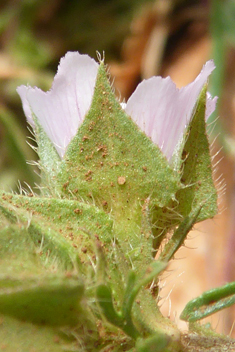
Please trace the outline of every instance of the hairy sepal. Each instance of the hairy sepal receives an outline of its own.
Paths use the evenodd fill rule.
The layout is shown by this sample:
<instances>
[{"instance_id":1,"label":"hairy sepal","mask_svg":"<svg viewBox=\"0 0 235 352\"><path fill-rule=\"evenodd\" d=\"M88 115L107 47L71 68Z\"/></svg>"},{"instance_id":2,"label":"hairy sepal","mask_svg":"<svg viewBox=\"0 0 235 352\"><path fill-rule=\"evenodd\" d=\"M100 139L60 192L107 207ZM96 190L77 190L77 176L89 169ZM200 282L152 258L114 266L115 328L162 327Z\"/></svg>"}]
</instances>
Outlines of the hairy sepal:
<instances>
[{"instance_id":1,"label":"hairy sepal","mask_svg":"<svg viewBox=\"0 0 235 352\"><path fill-rule=\"evenodd\" d=\"M37 144L37 152L39 159L38 165L40 169L41 182L40 187L42 195L48 195L57 196L58 194L56 187L56 179L59 168L59 163L60 165L61 160L54 146L45 132L41 126L36 116L33 115L35 125L34 130L36 140Z\"/></svg>"},{"instance_id":2,"label":"hairy sepal","mask_svg":"<svg viewBox=\"0 0 235 352\"><path fill-rule=\"evenodd\" d=\"M177 210L183 217L189 214L191 210L201 205L202 207L197 222L213 217L217 212L217 192L213 181L213 177L209 143L206 128L206 123L205 118L207 85L205 85L202 90L200 95L191 121L186 131L184 138L183 150L181 156L180 162L181 182L185 187L179 191L176 196L179 203Z\"/></svg>"},{"instance_id":3,"label":"hairy sepal","mask_svg":"<svg viewBox=\"0 0 235 352\"><path fill-rule=\"evenodd\" d=\"M149 211L156 206L161 208L170 203L181 186L178 173L171 168L167 160L160 150L138 127L126 114L116 99L108 80L104 65L102 62L99 68L92 104L90 109L76 135L69 145L60 166L60 171L57 178L59 191L63 197L75 199L94 204L99 208L110 214L115 224L115 236L121 245L124 252L128 254L135 268L142 265L143 259L142 251L143 243L140 239L142 223L142 209L147 198L150 200ZM144 260L146 265L152 261L152 245Z\"/></svg>"}]
</instances>

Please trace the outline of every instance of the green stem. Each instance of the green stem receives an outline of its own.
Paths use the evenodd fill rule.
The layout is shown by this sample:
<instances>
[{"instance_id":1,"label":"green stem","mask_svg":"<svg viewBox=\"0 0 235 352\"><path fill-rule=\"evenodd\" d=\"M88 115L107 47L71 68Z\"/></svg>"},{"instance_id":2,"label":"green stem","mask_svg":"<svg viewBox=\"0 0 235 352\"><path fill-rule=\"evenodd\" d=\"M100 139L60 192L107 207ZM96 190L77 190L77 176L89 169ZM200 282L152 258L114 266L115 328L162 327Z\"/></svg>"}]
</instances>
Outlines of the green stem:
<instances>
[{"instance_id":1,"label":"green stem","mask_svg":"<svg viewBox=\"0 0 235 352\"><path fill-rule=\"evenodd\" d=\"M181 314L180 318L183 320L193 322L204 318L220 310L228 307L235 303L235 282L227 284L222 287L209 290L209 291L205 292L200 296L195 299L191 300L186 306Z\"/></svg>"}]
</instances>

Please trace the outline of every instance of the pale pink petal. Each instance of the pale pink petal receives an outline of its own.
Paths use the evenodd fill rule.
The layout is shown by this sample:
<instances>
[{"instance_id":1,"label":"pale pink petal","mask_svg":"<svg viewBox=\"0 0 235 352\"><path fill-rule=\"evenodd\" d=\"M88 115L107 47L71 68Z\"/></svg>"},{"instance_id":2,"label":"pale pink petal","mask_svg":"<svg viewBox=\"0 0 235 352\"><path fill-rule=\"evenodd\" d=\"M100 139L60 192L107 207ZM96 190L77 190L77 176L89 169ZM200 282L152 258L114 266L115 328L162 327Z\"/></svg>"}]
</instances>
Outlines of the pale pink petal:
<instances>
[{"instance_id":1,"label":"pale pink petal","mask_svg":"<svg viewBox=\"0 0 235 352\"><path fill-rule=\"evenodd\" d=\"M147 136L151 138L153 142L159 146L169 161L173 154L175 147L182 137L183 133L191 118L198 97L203 86L206 82L208 77L215 67L213 61L208 61L203 68L201 72L193 82L179 90L170 78L153 77L140 83L128 101L125 109L126 113L134 120L141 130L145 132ZM215 106L215 100L210 100L208 107L208 114L212 111Z\"/></svg>"},{"instance_id":2,"label":"pale pink petal","mask_svg":"<svg viewBox=\"0 0 235 352\"><path fill-rule=\"evenodd\" d=\"M44 92L38 88L22 86L18 87L17 91L21 98L25 114L29 123L34 127L33 114L34 114L57 150L60 156L63 157L67 146L76 133L90 107L93 96L98 67L97 63L87 55L82 55L77 52L68 52L61 60L51 90L47 92Z\"/></svg>"}]
</instances>

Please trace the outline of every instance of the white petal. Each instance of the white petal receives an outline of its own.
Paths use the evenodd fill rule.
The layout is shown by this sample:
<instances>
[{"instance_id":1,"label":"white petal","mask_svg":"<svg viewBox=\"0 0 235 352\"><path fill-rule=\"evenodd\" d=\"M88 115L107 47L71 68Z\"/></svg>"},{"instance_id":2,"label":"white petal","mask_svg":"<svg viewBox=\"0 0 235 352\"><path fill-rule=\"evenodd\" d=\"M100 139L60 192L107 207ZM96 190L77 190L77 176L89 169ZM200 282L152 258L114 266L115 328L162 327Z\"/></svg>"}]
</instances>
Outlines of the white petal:
<instances>
[{"instance_id":1,"label":"white petal","mask_svg":"<svg viewBox=\"0 0 235 352\"><path fill-rule=\"evenodd\" d=\"M55 146L60 156L63 157L66 148L69 143L76 133L91 105L98 68L98 64L87 55L82 55L77 52L68 52L61 60L51 90L47 92L44 92L38 88L34 88L23 86L18 87L17 91L21 98L25 114L29 123L34 126L32 114L36 116L39 122Z\"/></svg>"},{"instance_id":2,"label":"white petal","mask_svg":"<svg viewBox=\"0 0 235 352\"><path fill-rule=\"evenodd\" d=\"M156 145L157 144L161 149L169 161L172 157L174 149L183 134L185 127L189 122L199 94L208 77L215 67L213 61L208 61L203 68L201 72L193 82L179 90L169 77L166 78L156 77L151 78L140 83L132 95L127 102L126 112ZM214 102L209 104L213 110ZM210 112L210 107L208 107L208 112Z\"/></svg>"}]
</instances>

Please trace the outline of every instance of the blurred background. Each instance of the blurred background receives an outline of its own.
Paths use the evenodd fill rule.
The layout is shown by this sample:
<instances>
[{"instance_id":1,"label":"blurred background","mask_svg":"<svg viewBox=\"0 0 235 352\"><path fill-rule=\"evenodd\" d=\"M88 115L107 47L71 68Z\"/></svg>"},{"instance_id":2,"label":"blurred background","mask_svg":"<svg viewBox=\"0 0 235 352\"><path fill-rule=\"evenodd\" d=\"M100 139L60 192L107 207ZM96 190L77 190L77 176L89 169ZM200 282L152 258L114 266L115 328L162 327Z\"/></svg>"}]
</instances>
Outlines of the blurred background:
<instances>
[{"instance_id":1,"label":"blurred background","mask_svg":"<svg viewBox=\"0 0 235 352\"><path fill-rule=\"evenodd\" d=\"M19 187L28 190L40 181L35 166L28 165L38 158L25 141L32 143L16 88L20 84L35 85L46 91L50 88L60 58L68 51L76 50L96 58L96 52L105 53L105 60L109 67L118 98L127 99L140 81L153 75L170 76L179 88L187 84L195 78L207 60L213 58L217 67L210 80L209 90L213 96L219 95L217 110L210 119L208 127L211 139L215 181L219 192L219 213L214 219L201 223L191 233L185 247L181 249L166 275L161 279L161 310L185 330L187 325L179 321L179 315L187 302L204 291L235 279L235 171L234 167L235 155L235 0L69 0L0 0L0 188L9 191L19 191ZM217 314L207 320L218 331L235 336L235 318L234 309L227 309L221 314Z\"/></svg>"}]
</instances>

